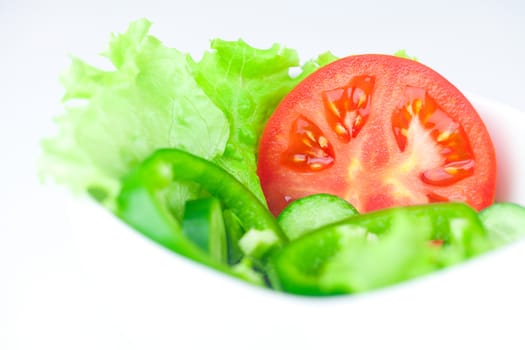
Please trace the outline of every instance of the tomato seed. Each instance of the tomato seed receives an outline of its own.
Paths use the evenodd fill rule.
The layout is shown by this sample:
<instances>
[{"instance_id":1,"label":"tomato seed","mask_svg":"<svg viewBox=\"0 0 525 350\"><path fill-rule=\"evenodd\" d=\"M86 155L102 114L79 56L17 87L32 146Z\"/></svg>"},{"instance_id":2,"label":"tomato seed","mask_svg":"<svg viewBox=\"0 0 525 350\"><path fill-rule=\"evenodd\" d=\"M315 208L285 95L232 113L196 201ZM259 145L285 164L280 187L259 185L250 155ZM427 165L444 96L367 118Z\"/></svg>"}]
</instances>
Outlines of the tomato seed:
<instances>
[{"instance_id":1,"label":"tomato seed","mask_svg":"<svg viewBox=\"0 0 525 350\"><path fill-rule=\"evenodd\" d=\"M302 163L306 162L307 158L308 157L304 154L294 154L292 157L292 161L295 163Z\"/></svg>"},{"instance_id":2,"label":"tomato seed","mask_svg":"<svg viewBox=\"0 0 525 350\"><path fill-rule=\"evenodd\" d=\"M324 149L328 147L328 141L325 137L321 135L320 137L319 135L318 142L319 146Z\"/></svg>"}]
</instances>

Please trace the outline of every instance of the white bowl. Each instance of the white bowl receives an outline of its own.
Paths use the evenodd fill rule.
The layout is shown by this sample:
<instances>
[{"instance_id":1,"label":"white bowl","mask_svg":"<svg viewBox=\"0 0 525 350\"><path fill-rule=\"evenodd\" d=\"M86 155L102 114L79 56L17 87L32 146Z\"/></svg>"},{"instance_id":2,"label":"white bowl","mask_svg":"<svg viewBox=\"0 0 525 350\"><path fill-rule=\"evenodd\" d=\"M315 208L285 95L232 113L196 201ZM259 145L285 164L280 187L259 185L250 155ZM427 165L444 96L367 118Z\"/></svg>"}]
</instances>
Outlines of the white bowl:
<instances>
[{"instance_id":1,"label":"white bowl","mask_svg":"<svg viewBox=\"0 0 525 350\"><path fill-rule=\"evenodd\" d=\"M463 349L485 348L524 349L525 341L521 334L525 309L525 242L520 242L449 270L372 293L331 298L308 298L286 295L253 287L196 264L163 249L129 228L103 209L93 204L72 200L70 213L75 232L70 279L65 282L60 310L56 310L64 321L61 326L64 345L82 343L82 348L165 349L327 349L403 348L430 349L436 348ZM472 96L473 102L487 125L496 146L499 163L498 200L511 201L525 205L525 164L521 152L525 150L525 114L509 107Z\"/></svg>"}]
</instances>

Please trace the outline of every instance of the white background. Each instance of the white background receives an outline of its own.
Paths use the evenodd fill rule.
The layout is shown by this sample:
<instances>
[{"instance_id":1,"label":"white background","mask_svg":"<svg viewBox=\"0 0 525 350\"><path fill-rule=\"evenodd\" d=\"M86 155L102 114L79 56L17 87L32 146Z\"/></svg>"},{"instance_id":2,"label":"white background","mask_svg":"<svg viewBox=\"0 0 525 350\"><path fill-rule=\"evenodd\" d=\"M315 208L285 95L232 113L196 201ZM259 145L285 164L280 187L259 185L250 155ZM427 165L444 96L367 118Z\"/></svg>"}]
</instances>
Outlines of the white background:
<instances>
[{"instance_id":1,"label":"white background","mask_svg":"<svg viewBox=\"0 0 525 350\"><path fill-rule=\"evenodd\" d=\"M0 349L102 349L131 348L125 339L133 339L136 348L199 348L207 334L216 335L218 349L235 340L236 326L244 330L247 326L233 324L229 336L206 328L196 331L207 310L199 310L172 324L156 317L163 315L160 300L171 296L153 288L156 272L142 270L139 262L132 266L135 272L120 263L119 252L104 248L104 240L79 238L79 232L102 237L101 232L77 229L82 218L68 216L67 206L76 204L67 195L39 185L35 167L40 137L53 131L51 119L60 113L61 88L57 77L68 65L70 54L97 63L102 61L97 55L104 49L111 32L123 32L130 21L144 16L153 22L152 33L167 44L197 55L207 48L209 40L216 37L233 40L241 37L253 46L266 47L277 41L297 50L304 61L328 49L338 55L369 52L390 53L402 49L438 71L463 90L525 111L525 5L521 0L473 1L450 0L438 1L309 1L291 2L271 0L253 2L245 1L101 1L16 1L0 0ZM174 326L189 325L193 343L163 342ZM209 284L195 280L195 287L179 286L196 298L210 298ZM129 295L121 295L122 288L113 293L110 287L120 273L126 286L136 288ZM293 347L295 343L283 329L274 348ZM442 330L436 330L436 337L461 336L461 330L451 330L444 324ZM124 254L142 254L142 241L132 241ZM93 276L89 274L105 269L116 275ZM104 221L104 214L96 212L87 217ZM148 333L143 337L126 332L141 329ZM354 345L349 334L348 344L339 344L341 348L350 348ZM112 266L97 265L97 261L114 261ZM133 279L134 272L147 280L139 281ZM400 316L391 318L391 322L404 321ZM465 339L456 339L456 343L469 344ZM481 316L486 305L478 305ZM109 222L108 230L119 228ZM264 339L264 328L257 334ZM473 304L469 312L478 310ZM505 299L504 292L496 298ZM298 314L305 311L297 307Z\"/></svg>"}]
</instances>

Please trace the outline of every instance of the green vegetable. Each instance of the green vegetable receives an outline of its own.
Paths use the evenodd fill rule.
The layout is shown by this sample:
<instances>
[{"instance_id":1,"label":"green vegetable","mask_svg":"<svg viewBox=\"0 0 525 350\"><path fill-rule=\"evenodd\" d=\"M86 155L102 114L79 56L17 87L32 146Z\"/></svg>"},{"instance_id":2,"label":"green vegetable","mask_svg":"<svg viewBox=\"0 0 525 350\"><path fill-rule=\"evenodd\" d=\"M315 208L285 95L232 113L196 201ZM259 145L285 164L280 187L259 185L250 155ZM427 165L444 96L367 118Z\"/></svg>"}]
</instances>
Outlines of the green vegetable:
<instances>
[{"instance_id":1,"label":"green vegetable","mask_svg":"<svg viewBox=\"0 0 525 350\"><path fill-rule=\"evenodd\" d=\"M481 211L479 214L480 219L488 233L490 239L497 246L502 246L525 238L525 207L512 203L496 203Z\"/></svg>"},{"instance_id":2,"label":"green vegetable","mask_svg":"<svg viewBox=\"0 0 525 350\"><path fill-rule=\"evenodd\" d=\"M466 205L458 203L443 203L406 207L399 207L353 216L345 220L321 228L305 235L287 245L273 257L270 279L274 287L287 292L311 295L324 295L361 292L390 285L449 266L487 251L491 247L477 214L473 209Z\"/></svg>"},{"instance_id":3,"label":"green vegetable","mask_svg":"<svg viewBox=\"0 0 525 350\"><path fill-rule=\"evenodd\" d=\"M43 176L52 178L80 193L87 192L110 208L114 208L114 201L120 189L120 179L156 150L163 148L177 148L213 161L226 169L244 184L264 203L262 192L255 172L256 162L255 158L257 141L264 124L279 101L305 76L320 66L336 59L328 53L321 55L318 60L308 62L301 67L296 51L276 45L266 50L256 49L241 41L229 42L221 40L212 40L211 51L205 53L201 61L195 62L190 55L164 45L148 33L151 24L145 19L130 24L126 33L113 36L103 56L109 59L114 68L110 70L101 70L74 57L70 69L63 75L65 113L56 120L59 130L57 135L43 141L40 169ZM180 219L186 200L199 197L200 187L174 183L171 187L171 204ZM301 70L299 76L291 77L288 71L293 68Z\"/></svg>"},{"instance_id":4,"label":"green vegetable","mask_svg":"<svg viewBox=\"0 0 525 350\"><path fill-rule=\"evenodd\" d=\"M62 80L65 90L64 102L66 107L65 114L58 118L59 134L55 137L43 141L43 156L41 168L44 175L49 176L79 192L87 191L109 206L113 206L113 202L120 189L120 179L158 148L172 147L190 151L196 155L210 159L223 153L229 136L229 125L224 113L216 106L195 82L187 54L165 46L154 37L147 35L151 23L143 20L132 23L125 34L113 36L108 48L103 55L109 59L114 66L114 70L107 71L96 68L75 58ZM184 200L196 189L185 188L178 191L182 198L179 208L182 213Z\"/></svg>"},{"instance_id":5,"label":"green vegetable","mask_svg":"<svg viewBox=\"0 0 525 350\"><path fill-rule=\"evenodd\" d=\"M266 121L282 98L301 80L322 65L332 62L337 58L329 53L322 54L316 61L309 61L302 67L299 75L295 77L290 77L290 68L299 66L299 58L295 50L284 48L277 44L266 50L256 49L251 47L241 40L234 43L216 39L211 42L211 52L206 52L200 62L194 64L195 78L199 85L216 105L223 111L229 122L230 130L230 135L224 155L214 160L235 176L264 202L264 198L256 173L257 164L255 155L259 137Z\"/></svg>"},{"instance_id":6,"label":"green vegetable","mask_svg":"<svg viewBox=\"0 0 525 350\"><path fill-rule=\"evenodd\" d=\"M410 59L416 61L417 61L417 57L408 55L405 50L398 50L398 51L394 53L394 57L395 56L403 58Z\"/></svg>"},{"instance_id":7,"label":"green vegetable","mask_svg":"<svg viewBox=\"0 0 525 350\"><path fill-rule=\"evenodd\" d=\"M226 263L228 254L227 240L222 211L222 206L219 200L214 197L204 197L186 202L182 224L184 234L193 242L209 255L214 261Z\"/></svg>"},{"instance_id":8,"label":"green vegetable","mask_svg":"<svg viewBox=\"0 0 525 350\"><path fill-rule=\"evenodd\" d=\"M239 246L244 254L257 260L265 261L272 251L279 248L282 242L274 230L267 230L249 229L239 241Z\"/></svg>"},{"instance_id":9,"label":"green vegetable","mask_svg":"<svg viewBox=\"0 0 525 350\"><path fill-rule=\"evenodd\" d=\"M343 199L334 195L328 194L314 194L296 200L289 204L279 215L277 219L278 223L286 235L290 240L294 240L308 232L319 228L325 225L345 219L357 214L357 210L349 203Z\"/></svg>"},{"instance_id":10,"label":"green vegetable","mask_svg":"<svg viewBox=\"0 0 525 350\"><path fill-rule=\"evenodd\" d=\"M173 149L158 150L123 180L122 189L117 199L117 215L138 231L164 246L184 256L225 271L223 264L218 264L202 249L184 234L180 224L171 211L168 200L169 193L167 190L174 181L193 182L201 186L213 196L217 198L238 217L244 228L273 232L279 244L287 241L274 218L262 203L249 191L231 175L215 164L202 158L197 157L184 151Z\"/></svg>"},{"instance_id":11,"label":"green vegetable","mask_svg":"<svg viewBox=\"0 0 525 350\"><path fill-rule=\"evenodd\" d=\"M245 230L244 230L240 221L236 215L229 209L225 209L223 213L223 217L225 225L227 238L228 254L228 263L231 265L239 263L244 254L241 250L239 246L239 241L244 234Z\"/></svg>"}]
</instances>

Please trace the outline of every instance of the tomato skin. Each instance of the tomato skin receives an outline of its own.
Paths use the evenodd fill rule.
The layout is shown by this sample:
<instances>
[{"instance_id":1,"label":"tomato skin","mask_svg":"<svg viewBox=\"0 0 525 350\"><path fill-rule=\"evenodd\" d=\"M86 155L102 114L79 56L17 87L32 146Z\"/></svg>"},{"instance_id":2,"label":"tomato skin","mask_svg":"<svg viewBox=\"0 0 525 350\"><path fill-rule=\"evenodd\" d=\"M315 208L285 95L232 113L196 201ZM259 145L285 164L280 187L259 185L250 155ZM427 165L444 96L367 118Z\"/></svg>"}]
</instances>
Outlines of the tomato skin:
<instances>
[{"instance_id":1,"label":"tomato skin","mask_svg":"<svg viewBox=\"0 0 525 350\"><path fill-rule=\"evenodd\" d=\"M496 158L490 135L475 109L460 91L439 74L421 63L393 56L372 54L345 57L321 68L305 79L283 99L269 120L261 137L258 158L258 173L270 210L277 215L290 201L313 193L330 193L346 199L362 213L388 207L442 201L464 201L479 211L494 201L496 178ZM293 132L299 118L306 119L315 126L315 146L318 150L320 142L333 152L334 160L308 169L306 154L312 154L295 145L301 142L308 144L304 133Z\"/></svg>"}]
</instances>

